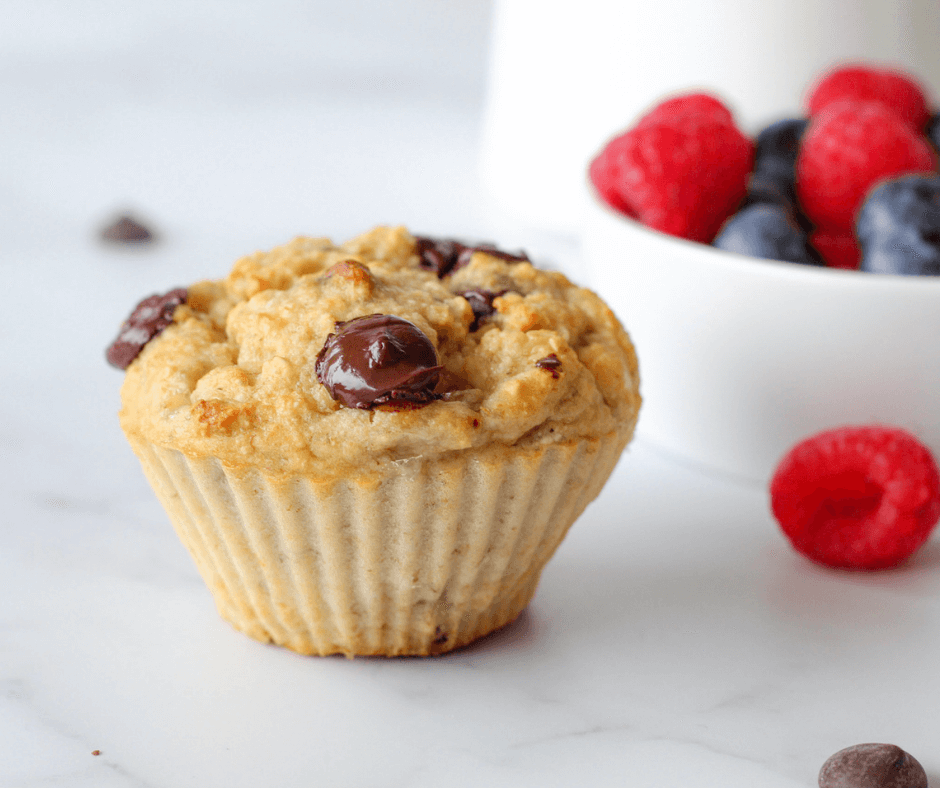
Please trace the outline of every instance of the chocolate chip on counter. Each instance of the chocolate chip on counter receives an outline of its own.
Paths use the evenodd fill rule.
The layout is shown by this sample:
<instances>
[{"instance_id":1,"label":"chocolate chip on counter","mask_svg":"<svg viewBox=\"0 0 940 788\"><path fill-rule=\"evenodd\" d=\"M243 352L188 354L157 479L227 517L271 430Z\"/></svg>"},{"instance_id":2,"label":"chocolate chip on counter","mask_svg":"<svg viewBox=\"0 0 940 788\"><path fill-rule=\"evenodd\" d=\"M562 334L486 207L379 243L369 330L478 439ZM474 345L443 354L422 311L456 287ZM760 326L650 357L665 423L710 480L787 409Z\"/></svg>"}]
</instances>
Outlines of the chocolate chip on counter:
<instances>
[{"instance_id":1,"label":"chocolate chip on counter","mask_svg":"<svg viewBox=\"0 0 940 788\"><path fill-rule=\"evenodd\" d=\"M476 288L467 289L456 294L468 300L474 315L474 319L469 328L472 333L479 329L481 321L493 314L495 311L493 304L494 299L506 293L507 291L494 292Z\"/></svg>"},{"instance_id":2,"label":"chocolate chip on counter","mask_svg":"<svg viewBox=\"0 0 940 788\"><path fill-rule=\"evenodd\" d=\"M367 409L377 405L396 403L423 405L441 397L433 392L442 370L435 349L429 338L414 324L395 316L376 314L336 323L336 332L330 334L318 355L315 368L318 380L328 389L332 397L346 407Z\"/></svg>"},{"instance_id":3,"label":"chocolate chip on counter","mask_svg":"<svg viewBox=\"0 0 940 788\"><path fill-rule=\"evenodd\" d=\"M451 239L435 239L427 237L416 237L417 250L422 266L436 272L440 279L467 265L470 261L474 252L479 251L511 263L530 262L525 252L511 253L500 250L496 246L487 243L475 245L470 245Z\"/></svg>"},{"instance_id":4,"label":"chocolate chip on counter","mask_svg":"<svg viewBox=\"0 0 940 788\"><path fill-rule=\"evenodd\" d=\"M848 747L832 755L823 765L819 774L819 788L927 788L927 777L921 764L912 756L896 745L879 743L866 743Z\"/></svg>"},{"instance_id":5,"label":"chocolate chip on counter","mask_svg":"<svg viewBox=\"0 0 940 788\"><path fill-rule=\"evenodd\" d=\"M187 291L181 287L162 295L156 294L142 300L123 324L116 339L107 349L106 356L108 363L120 369L126 369L137 356L145 345L172 323L175 309L186 301Z\"/></svg>"},{"instance_id":6,"label":"chocolate chip on counter","mask_svg":"<svg viewBox=\"0 0 940 788\"><path fill-rule=\"evenodd\" d=\"M100 238L105 241L117 243L130 244L146 243L154 240L154 233L137 219L129 215L122 215L100 231Z\"/></svg>"},{"instance_id":7,"label":"chocolate chip on counter","mask_svg":"<svg viewBox=\"0 0 940 788\"><path fill-rule=\"evenodd\" d=\"M562 363L555 353L553 353L536 361L535 366L550 372L553 378L557 379L561 376L559 371L562 367Z\"/></svg>"}]
</instances>

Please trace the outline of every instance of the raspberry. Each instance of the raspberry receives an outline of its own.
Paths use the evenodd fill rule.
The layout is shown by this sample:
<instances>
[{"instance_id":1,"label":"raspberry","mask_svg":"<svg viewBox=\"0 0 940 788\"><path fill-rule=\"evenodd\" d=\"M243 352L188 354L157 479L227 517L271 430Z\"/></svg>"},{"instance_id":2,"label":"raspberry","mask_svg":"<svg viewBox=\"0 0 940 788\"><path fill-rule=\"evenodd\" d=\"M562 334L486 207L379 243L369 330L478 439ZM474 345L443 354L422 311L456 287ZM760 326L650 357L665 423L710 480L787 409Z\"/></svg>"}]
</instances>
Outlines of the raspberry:
<instances>
[{"instance_id":1,"label":"raspberry","mask_svg":"<svg viewBox=\"0 0 940 788\"><path fill-rule=\"evenodd\" d=\"M620 149L626 147L625 137L621 136L610 141L605 148L590 164L588 172L592 183L605 203L622 213L637 219L628 203L619 195L621 161L623 157Z\"/></svg>"},{"instance_id":2,"label":"raspberry","mask_svg":"<svg viewBox=\"0 0 940 788\"><path fill-rule=\"evenodd\" d=\"M692 123L702 124L712 122L727 125L734 125L732 113L719 99L704 93L679 94L658 104L639 120L637 126L663 123L681 125Z\"/></svg>"},{"instance_id":3,"label":"raspberry","mask_svg":"<svg viewBox=\"0 0 940 788\"><path fill-rule=\"evenodd\" d=\"M843 101L829 106L812 120L803 138L797 160L797 195L804 212L813 223L829 231L851 231L857 212L870 188L880 180L908 173L929 172L934 168L934 156L928 142L880 103Z\"/></svg>"},{"instance_id":4,"label":"raspberry","mask_svg":"<svg viewBox=\"0 0 940 788\"><path fill-rule=\"evenodd\" d=\"M924 90L911 76L891 69L878 69L858 64L843 67L827 73L808 93L807 104L810 116L814 116L832 104L844 99L859 101L876 101L882 103L919 132L923 130L930 114Z\"/></svg>"},{"instance_id":5,"label":"raspberry","mask_svg":"<svg viewBox=\"0 0 940 788\"><path fill-rule=\"evenodd\" d=\"M791 449L780 462L771 481L770 490L773 514L796 550L815 562L832 567L859 570L881 569L896 566L913 554L928 538L940 515L940 474L930 451L908 432L897 428L881 426L841 427L809 437Z\"/></svg>"},{"instance_id":6,"label":"raspberry","mask_svg":"<svg viewBox=\"0 0 940 788\"><path fill-rule=\"evenodd\" d=\"M650 227L675 236L706 243L711 242L724 221L737 207L744 196L753 160L754 145L734 125L729 111L714 98L699 93L668 100L643 117L635 127L612 140L591 164L589 174L600 195L612 206Z\"/></svg>"},{"instance_id":7,"label":"raspberry","mask_svg":"<svg viewBox=\"0 0 940 788\"><path fill-rule=\"evenodd\" d=\"M810 234L809 241L811 246L817 251L827 267L851 270L858 270L861 258L861 250L856 236L850 232L828 232L824 230L816 230Z\"/></svg>"}]
</instances>

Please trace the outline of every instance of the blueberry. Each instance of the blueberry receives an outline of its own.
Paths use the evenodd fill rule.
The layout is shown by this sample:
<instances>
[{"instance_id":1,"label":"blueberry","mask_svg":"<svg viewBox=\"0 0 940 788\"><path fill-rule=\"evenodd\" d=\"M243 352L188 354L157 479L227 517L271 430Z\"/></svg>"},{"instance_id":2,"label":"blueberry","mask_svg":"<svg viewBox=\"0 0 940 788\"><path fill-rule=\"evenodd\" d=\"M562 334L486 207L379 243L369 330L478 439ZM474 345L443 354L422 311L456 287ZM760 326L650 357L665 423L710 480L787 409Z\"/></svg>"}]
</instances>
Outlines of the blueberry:
<instances>
[{"instance_id":1,"label":"blueberry","mask_svg":"<svg viewBox=\"0 0 940 788\"><path fill-rule=\"evenodd\" d=\"M911 175L883 182L869 194L858 215L856 230L862 252L860 270L871 272L907 275L940 275L940 177L933 175Z\"/></svg>"},{"instance_id":2,"label":"blueberry","mask_svg":"<svg viewBox=\"0 0 940 788\"><path fill-rule=\"evenodd\" d=\"M772 124L760 132L756 139L756 148L755 157L758 162L765 158L788 160L791 164L795 162L798 153L800 141L809 121L804 118L795 118L782 120Z\"/></svg>"},{"instance_id":3,"label":"blueberry","mask_svg":"<svg viewBox=\"0 0 940 788\"><path fill-rule=\"evenodd\" d=\"M928 139L936 150L940 153L940 111L931 117L925 129L925 133Z\"/></svg>"},{"instance_id":4,"label":"blueberry","mask_svg":"<svg viewBox=\"0 0 940 788\"><path fill-rule=\"evenodd\" d=\"M796 205L794 168L792 163L776 158L769 158L762 160L758 160L748 180L745 204L764 203L774 203L791 210Z\"/></svg>"},{"instance_id":5,"label":"blueberry","mask_svg":"<svg viewBox=\"0 0 940 788\"><path fill-rule=\"evenodd\" d=\"M795 163L799 148L799 142L809 121L801 118L778 121L763 130L757 136L754 168L749 179L745 201L745 205L763 202L776 203L795 213L797 208L795 189Z\"/></svg>"},{"instance_id":6,"label":"blueberry","mask_svg":"<svg viewBox=\"0 0 940 788\"><path fill-rule=\"evenodd\" d=\"M758 203L746 206L727 221L712 244L719 249L760 258L781 260L810 265L822 265L821 260L808 244L807 237L786 209L779 205L768 203Z\"/></svg>"}]
</instances>

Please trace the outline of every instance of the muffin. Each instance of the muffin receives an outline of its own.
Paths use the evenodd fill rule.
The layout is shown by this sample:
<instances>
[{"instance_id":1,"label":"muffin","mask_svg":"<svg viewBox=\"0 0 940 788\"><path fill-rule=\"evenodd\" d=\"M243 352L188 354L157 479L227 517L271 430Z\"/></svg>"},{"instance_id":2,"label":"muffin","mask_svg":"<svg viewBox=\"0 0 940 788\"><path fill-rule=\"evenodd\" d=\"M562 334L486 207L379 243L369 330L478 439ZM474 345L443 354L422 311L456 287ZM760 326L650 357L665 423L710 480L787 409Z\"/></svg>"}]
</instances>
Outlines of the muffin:
<instances>
[{"instance_id":1,"label":"muffin","mask_svg":"<svg viewBox=\"0 0 940 788\"><path fill-rule=\"evenodd\" d=\"M415 237L403 228L380 227L338 246L324 238L299 238L269 252L245 256L222 281L204 281L140 303L107 353L110 363L125 369L120 423L149 480L208 586L223 618L253 638L305 654L430 655L460 647L512 621L531 600L542 569L576 519L601 489L633 433L640 404L635 349L614 314L593 292L572 285L562 274L536 269L525 255L451 241Z\"/></svg>"}]
</instances>

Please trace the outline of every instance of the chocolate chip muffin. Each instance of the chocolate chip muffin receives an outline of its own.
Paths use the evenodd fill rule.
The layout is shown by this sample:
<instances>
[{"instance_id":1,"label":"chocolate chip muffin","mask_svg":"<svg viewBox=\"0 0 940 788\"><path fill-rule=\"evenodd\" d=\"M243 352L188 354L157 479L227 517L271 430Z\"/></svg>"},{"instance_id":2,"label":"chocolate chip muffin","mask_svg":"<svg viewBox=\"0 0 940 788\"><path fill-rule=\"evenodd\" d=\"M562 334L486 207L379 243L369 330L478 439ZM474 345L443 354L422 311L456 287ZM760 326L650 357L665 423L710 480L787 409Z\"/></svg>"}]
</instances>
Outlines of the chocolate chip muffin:
<instances>
[{"instance_id":1,"label":"chocolate chip muffin","mask_svg":"<svg viewBox=\"0 0 940 788\"><path fill-rule=\"evenodd\" d=\"M140 303L107 355L125 374L120 422L148 477L209 587L222 616L248 635L307 654L428 655L462 646L513 620L532 598L541 571L576 518L599 492L633 433L640 404L635 351L615 316L596 295L534 265L523 255L452 241L416 238L403 228L378 228L338 246L325 239L301 238L269 252L243 257L224 280L201 282Z\"/></svg>"}]
</instances>

